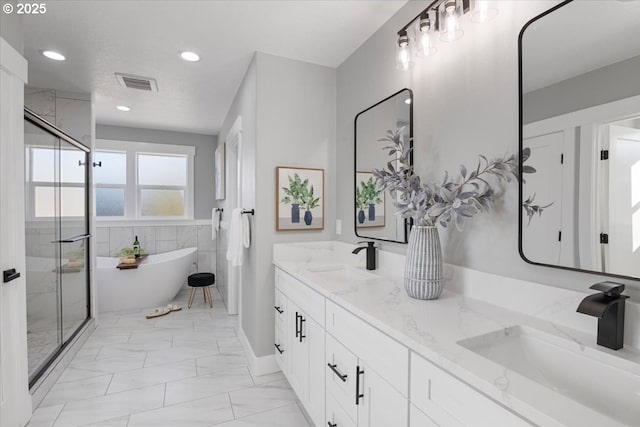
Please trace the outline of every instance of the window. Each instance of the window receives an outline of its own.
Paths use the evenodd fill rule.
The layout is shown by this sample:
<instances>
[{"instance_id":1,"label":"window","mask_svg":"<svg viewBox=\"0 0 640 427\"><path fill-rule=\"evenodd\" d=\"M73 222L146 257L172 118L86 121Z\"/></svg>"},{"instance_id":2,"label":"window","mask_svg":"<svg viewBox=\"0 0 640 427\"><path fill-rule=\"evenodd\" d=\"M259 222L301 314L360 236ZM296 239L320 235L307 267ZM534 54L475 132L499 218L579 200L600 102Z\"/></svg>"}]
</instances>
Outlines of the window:
<instances>
[{"instance_id":1,"label":"window","mask_svg":"<svg viewBox=\"0 0 640 427\"><path fill-rule=\"evenodd\" d=\"M98 149L95 155L94 162L102 162L102 166L94 169L96 189L96 215L102 219L178 219L193 218L193 166L195 147L145 143L98 140Z\"/></svg>"},{"instance_id":2,"label":"window","mask_svg":"<svg viewBox=\"0 0 640 427\"><path fill-rule=\"evenodd\" d=\"M64 217L81 217L85 215L85 171L84 164L86 160L85 152L74 149L56 149L43 146L34 146L28 146L26 151L27 159L27 206L30 219L47 218L58 216L56 209L58 202L60 206L60 214Z\"/></svg>"}]
</instances>

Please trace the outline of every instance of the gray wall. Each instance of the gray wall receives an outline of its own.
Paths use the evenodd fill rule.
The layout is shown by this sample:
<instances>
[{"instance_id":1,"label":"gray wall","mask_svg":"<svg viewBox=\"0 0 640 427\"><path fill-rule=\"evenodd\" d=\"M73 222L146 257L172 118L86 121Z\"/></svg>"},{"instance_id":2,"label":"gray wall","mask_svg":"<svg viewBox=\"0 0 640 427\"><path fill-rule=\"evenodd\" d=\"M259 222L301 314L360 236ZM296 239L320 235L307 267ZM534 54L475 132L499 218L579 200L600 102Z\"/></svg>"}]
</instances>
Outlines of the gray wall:
<instances>
[{"instance_id":1,"label":"gray wall","mask_svg":"<svg viewBox=\"0 0 640 427\"><path fill-rule=\"evenodd\" d=\"M307 240L328 240L332 237L335 214L335 116L336 88L335 69L260 53L256 53L220 133L220 141L224 139L238 115L242 116L242 140L244 176L243 200L245 208L256 208L256 216L251 218L252 244L243 265L242 314L243 330L255 354L259 357L273 353L273 329L274 269L272 263L272 248L274 243ZM275 179L275 166L295 166L321 168L325 170L325 206L324 231L276 232ZM228 219L226 203L220 203Z\"/></svg>"},{"instance_id":2,"label":"gray wall","mask_svg":"<svg viewBox=\"0 0 640 427\"><path fill-rule=\"evenodd\" d=\"M196 155L194 160L195 184L194 192L195 204L194 219L210 219L212 209L214 205L214 153L218 138L214 135L208 135L140 128L122 127L106 125L96 125L96 138L101 139L142 142L191 146L196 146Z\"/></svg>"},{"instance_id":3,"label":"gray wall","mask_svg":"<svg viewBox=\"0 0 640 427\"><path fill-rule=\"evenodd\" d=\"M335 220L335 162L336 78L335 69L261 53L257 53L258 80L257 151L257 191L256 204L258 211L255 218L257 247L256 284L256 322L260 331L252 345L255 353L260 356L273 353L274 313L272 305L274 297L274 269L272 263L272 249L274 243L308 240L330 240L333 235ZM297 231L276 232L275 170L277 166L295 166L325 169L325 192L324 231Z\"/></svg>"},{"instance_id":4,"label":"gray wall","mask_svg":"<svg viewBox=\"0 0 640 427\"><path fill-rule=\"evenodd\" d=\"M560 82L528 93L523 96L523 118L525 123L533 122L633 96L640 95L640 55Z\"/></svg>"},{"instance_id":5,"label":"gray wall","mask_svg":"<svg viewBox=\"0 0 640 427\"><path fill-rule=\"evenodd\" d=\"M21 54L23 54L24 48L24 32L23 15L17 15L15 12L15 4L18 2L10 1L11 2L1 1L0 4L3 5L7 3L14 5L14 13L10 14L10 15L0 11L0 36Z\"/></svg>"},{"instance_id":6,"label":"gray wall","mask_svg":"<svg viewBox=\"0 0 640 427\"><path fill-rule=\"evenodd\" d=\"M350 184L353 172L353 119L358 112L404 87L414 89L414 133L416 171L425 179L440 179L445 170L455 172L460 164L475 166L478 153L493 157L518 152L518 63L517 40L520 29L527 21L558 2L544 2L500 1L498 16L487 25L465 24L463 38L451 44L439 43L437 54L428 61L418 61L412 71L402 72L395 69L393 42L398 29L420 12L424 5L420 2L409 2L337 69L337 99L337 217L343 221L343 234L337 238L349 242L357 241L353 231L353 191ZM584 290L591 284L603 279L593 275L569 272L526 264L518 255L518 191L516 182L501 186L492 214L480 214L467 223L464 232L448 229L441 232L445 260L450 263L500 275ZM401 253L406 252L406 245L381 243L383 249Z\"/></svg>"},{"instance_id":7,"label":"gray wall","mask_svg":"<svg viewBox=\"0 0 640 427\"><path fill-rule=\"evenodd\" d=\"M242 206L248 209L256 208L256 151L257 115L257 74L256 57L254 56L247 70L219 133L219 140L222 144L238 116L242 117L242 132L241 136L243 173L243 195ZM242 267L242 328L245 335L255 350L255 343L260 335L258 318L256 312L256 282L255 277L257 249L255 232L251 237L252 243L250 248L245 253L244 263ZM226 244L222 246L227 237L225 231L221 229L221 234L218 238L218 246L221 256L217 265L219 284L223 293L227 283L228 275L226 257ZM223 217L224 222L229 220L232 208L227 199L217 201L217 206L224 208ZM229 168L227 165L227 174L226 185L228 194L230 182L229 177ZM252 233L255 229L255 218L249 217ZM260 303L272 305L271 303L263 301Z\"/></svg>"}]
</instances>

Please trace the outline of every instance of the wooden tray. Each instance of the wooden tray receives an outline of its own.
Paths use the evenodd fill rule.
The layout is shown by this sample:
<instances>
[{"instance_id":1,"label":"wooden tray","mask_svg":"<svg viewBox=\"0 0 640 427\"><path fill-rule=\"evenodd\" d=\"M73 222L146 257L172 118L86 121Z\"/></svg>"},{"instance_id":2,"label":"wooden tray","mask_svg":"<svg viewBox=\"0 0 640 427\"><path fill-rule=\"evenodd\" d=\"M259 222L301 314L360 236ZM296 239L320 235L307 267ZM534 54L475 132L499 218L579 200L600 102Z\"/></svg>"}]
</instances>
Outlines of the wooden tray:
<instances>
[{"instance_id":1,"label":"wooden tray","mask_svg":"<svg viewBox=\"0 0 640 427\"><path fill-rule=\"evenodd\" d=\"M120 263L115 267L121 270L135 269L139 268L137 267L144 262L148 256L149 255L142 255L138 258L137 258L135 263L129 264Z\"/></svg>"}]
</instances>

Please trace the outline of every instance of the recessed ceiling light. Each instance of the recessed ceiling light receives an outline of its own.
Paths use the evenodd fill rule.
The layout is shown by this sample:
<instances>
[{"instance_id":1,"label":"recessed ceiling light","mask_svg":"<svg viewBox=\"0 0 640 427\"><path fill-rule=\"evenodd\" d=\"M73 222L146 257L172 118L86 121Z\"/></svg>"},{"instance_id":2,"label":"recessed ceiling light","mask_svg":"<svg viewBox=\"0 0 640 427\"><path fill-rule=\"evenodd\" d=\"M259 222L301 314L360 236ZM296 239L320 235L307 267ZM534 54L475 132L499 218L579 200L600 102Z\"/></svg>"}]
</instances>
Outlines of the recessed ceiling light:
<instances>
[{"instance_id":1,"label":"recessed ceiling light","mask_svg":"<svg viewBox=\"0 0 640 427\"><path fill-rule=\"evenodd\" d=\"M412 102L411 98L408 98L404 100L405 104L411 104Z\"/></svg>"},{"instance_id":2,"label":"recessed ceiling light","mask_svg":"<svg viewBox=\"0 0 640 427\"><path fill-rule=\"evenodd\" d=\"M117 108L118 110L127 112L131 110L131 108L126 106L120 105L121 106L116 106L116 110Z\"/></svg>"},{"instance_id":3,"label":"recessed ceiling light","mask_svg":"<svg viewBox=\"0 0 640 427\"><path fill-rule=\"evenodd\" d=\"M181 51L180 54L181 58L186 61L191 62L197 62L200 60L200 56L197 54L193 52L189 51Z\"/></svg>"},{"instance_id":4,"label":"recessed ceiling light","mask_svg":"<svg viewBox=\"0 0 640 427\"><path fill-rule=\"evenodd\" d=\"M58 52L50 50L43 50L45 51L41 51L42 55L43 55L48 58L57 61L63 61L67 58L65 56Z\"/></svg>"}]
</instances>

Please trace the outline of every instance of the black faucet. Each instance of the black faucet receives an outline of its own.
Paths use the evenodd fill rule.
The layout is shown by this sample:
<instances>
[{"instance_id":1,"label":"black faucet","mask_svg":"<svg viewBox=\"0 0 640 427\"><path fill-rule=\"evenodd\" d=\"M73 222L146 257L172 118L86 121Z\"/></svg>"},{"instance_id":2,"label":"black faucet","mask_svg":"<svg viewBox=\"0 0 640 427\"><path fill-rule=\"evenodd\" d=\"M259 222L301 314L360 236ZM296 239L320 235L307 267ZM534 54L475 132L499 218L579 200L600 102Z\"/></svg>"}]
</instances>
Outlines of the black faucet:
<instances>
[{"instance_id":1,"label":"black faucet","mask_svg":"<svg viewBox=\"0 0 640 427\"><path fill-rule=\"evenodd\" d=\"M368 241L366 242L358 242L358 244L366 243L368 246L362 246L357 248L352 251L353 254L358 254L361 250L366 249L366 270L376 270L376 249L373 241Z\"/></svg>"},{"instance_id":2,"label":"black faucet","mask_svg":"<svg viewBox=\"0 0 640 427\"><path fill-rule=\"evenodd\" d=\"M594 289L602 292L585 297L577 308L577 312L597 317L598 321L597 344L615 350L623 348L625 305L625 301L629 296L621 294L626 285L613 282L606 281L592 285L589 289Z\"/></svg>"}]
</instances>

